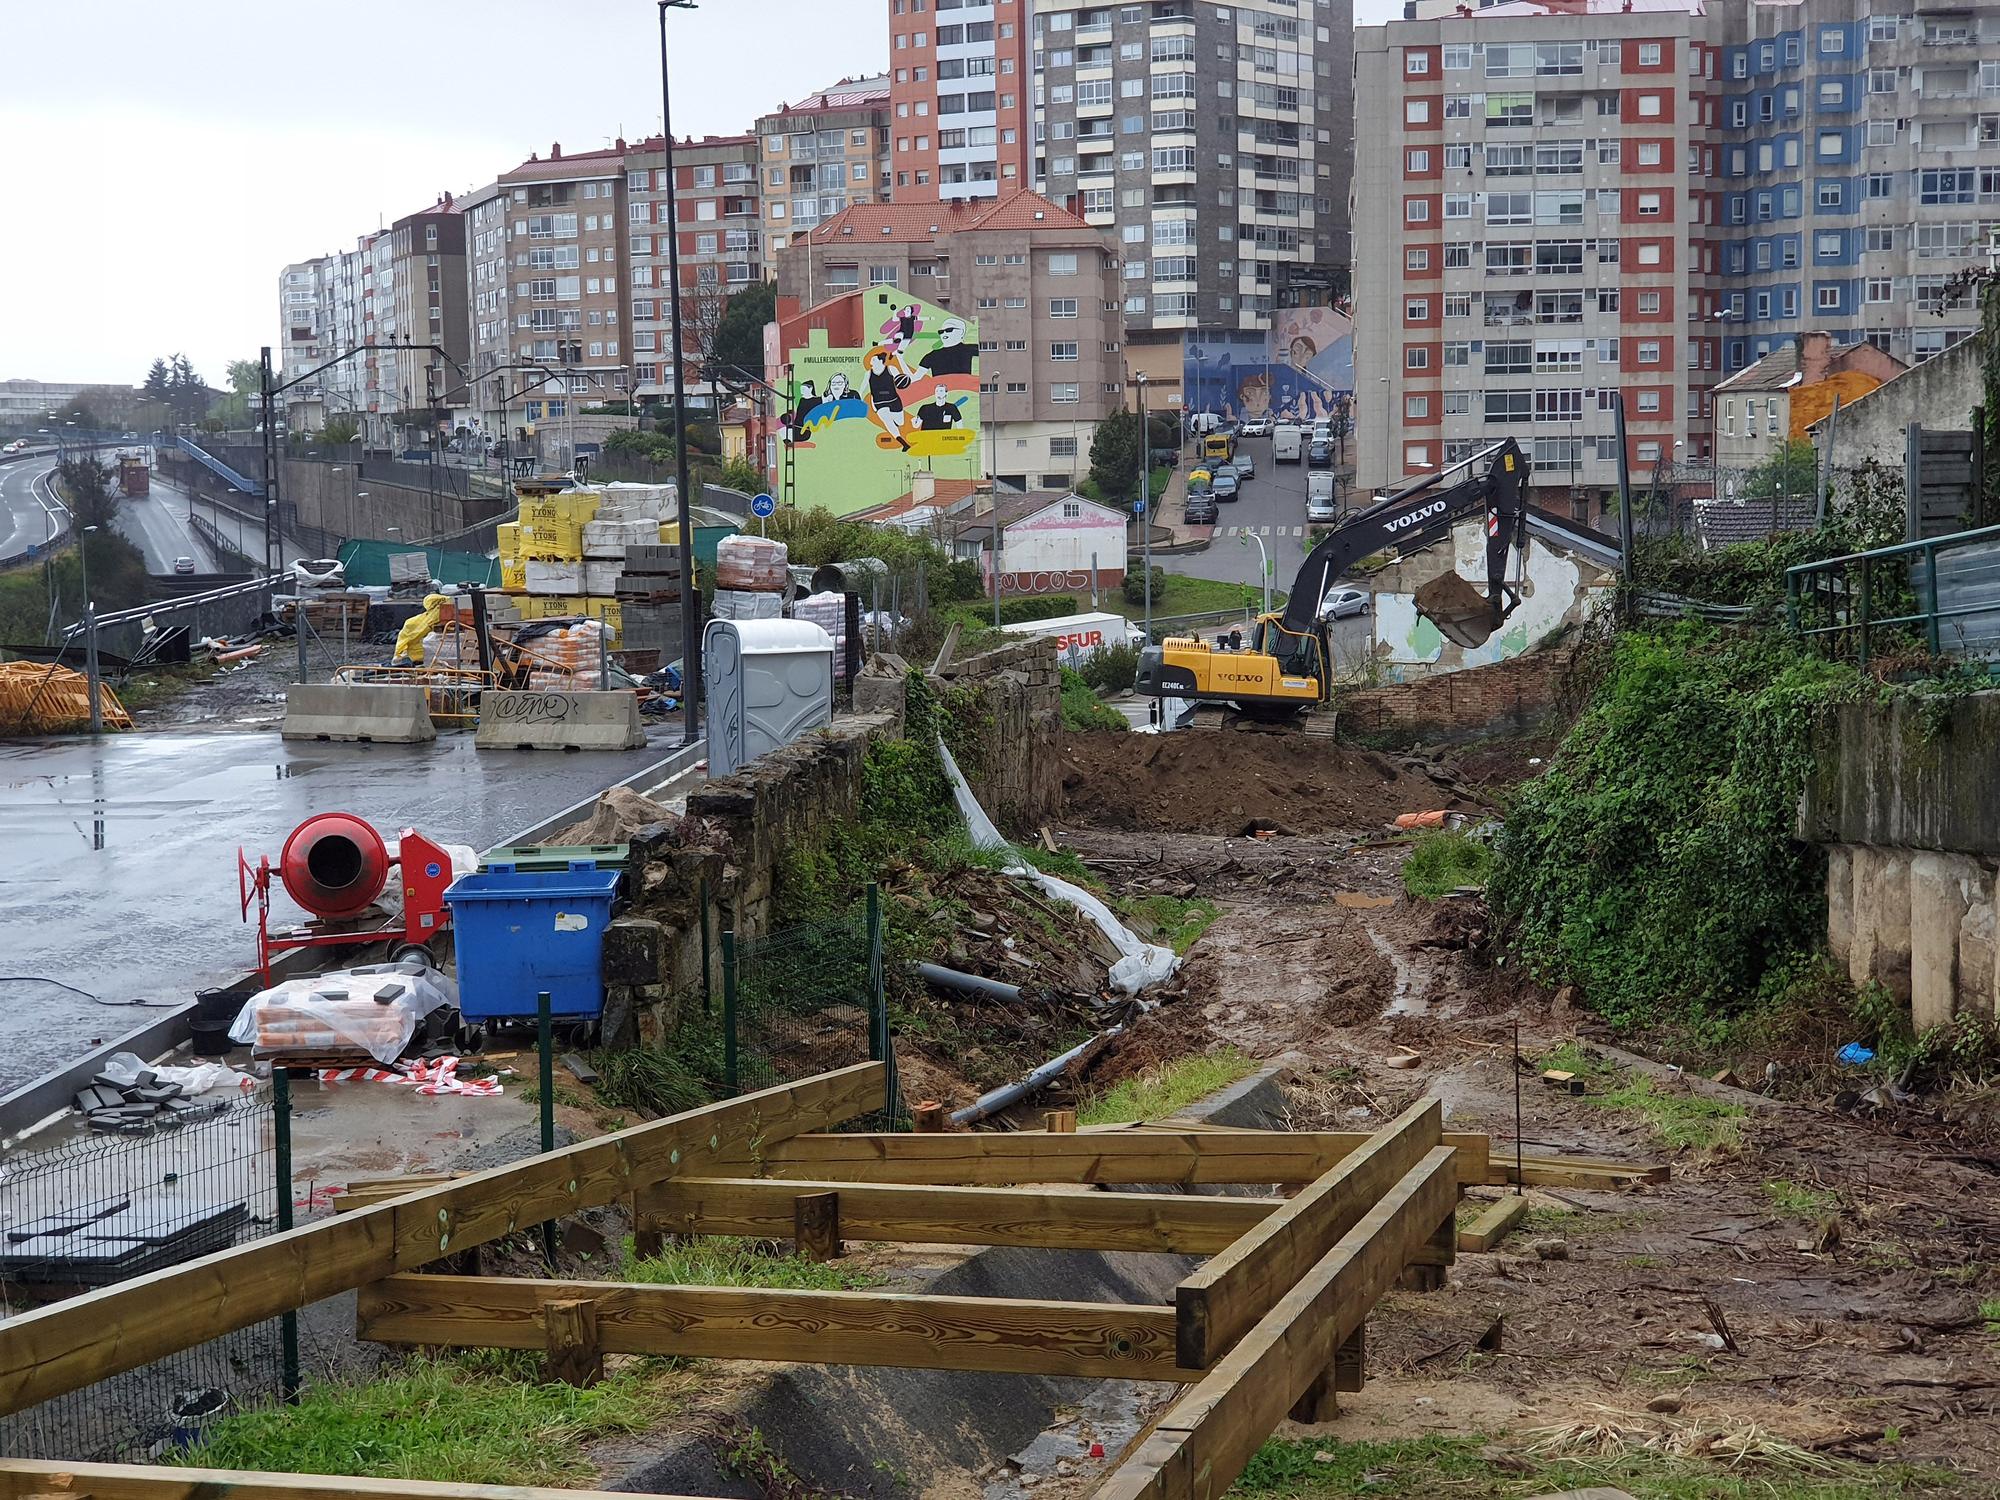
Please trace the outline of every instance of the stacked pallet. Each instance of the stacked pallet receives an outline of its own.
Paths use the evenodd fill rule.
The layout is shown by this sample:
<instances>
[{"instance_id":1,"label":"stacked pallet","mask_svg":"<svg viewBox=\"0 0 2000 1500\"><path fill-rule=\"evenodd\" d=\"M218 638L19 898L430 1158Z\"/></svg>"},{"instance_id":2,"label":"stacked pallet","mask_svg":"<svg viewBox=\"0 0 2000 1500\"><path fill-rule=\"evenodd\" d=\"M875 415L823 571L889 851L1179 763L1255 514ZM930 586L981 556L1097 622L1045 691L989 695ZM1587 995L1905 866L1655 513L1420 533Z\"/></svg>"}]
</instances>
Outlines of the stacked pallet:
<instances>
[{"instance_id":1,"label":"stacked pallet","mask_svg":"<svg viewBox=\"0 0 2000 1500\"><path fill-rule=\"evenodd\" d=\"M0 663L0 734L44 734L70 732L86 728L90 718L88 684L85 675L65 667L25 661ZM100 682L98 690L100 714L105 728L130 730L134 722L109 686Z\"/></svg>"},{"instance_id":2,"label":"stacked pallet","mask_svg":"<svg viewBox=\"0 0 2000 1500\"><path fill-rule=\"evenodd\" d=\"M738 534L724 538L718 545L713 615L719 619L745 620L782 618L785 591L789 583L788 550L784 543L765 538Z\"/></svg>"}]
</instances>

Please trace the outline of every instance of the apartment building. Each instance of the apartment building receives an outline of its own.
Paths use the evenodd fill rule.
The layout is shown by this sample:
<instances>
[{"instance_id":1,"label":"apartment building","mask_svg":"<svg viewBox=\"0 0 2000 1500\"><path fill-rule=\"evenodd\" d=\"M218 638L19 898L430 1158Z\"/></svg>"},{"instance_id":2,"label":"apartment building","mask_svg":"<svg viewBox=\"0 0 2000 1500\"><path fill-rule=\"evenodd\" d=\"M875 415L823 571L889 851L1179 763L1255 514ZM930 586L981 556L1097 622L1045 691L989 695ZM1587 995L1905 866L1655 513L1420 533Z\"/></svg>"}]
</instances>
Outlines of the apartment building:
<instances>
[{"instance_id":1,"label":"apartment building","mask_svg":"<svg viewBox=\"0 0 2000 1500\"><path fill-rule=\"evenodd\" d=\"M998 201L958 200L932 205L876 204L851 207L795 242L776 258L780 325L834 298L869 287L892 285L978 323L983 470L1003 489L1067 487L1086 470L1094 425L1125 402L1121 278L1116 244L1100 230L1040 194L1019 189ZM772 370L766 378L783 388L784 371Z\"/></svg>"},{"instance_id":2,"label":"apartment building","mask_svg":"<svg viewBox=\"0 0 2000 1500\"><path fill-rule=\"evenodd\" d=\"M1686 182L1691 120L1687 80L1703 63L1692 11L1653 0L1579 0L1494 6L1472 15L1361 28L1356 34L1356 118L1376 125L1358 133L1353 203L1355 223L1400 227L1390 246L1362 255L1356 266L1357 483L1374 490L1465 458L1489 442L1512 436L1529 452L1538 489L1567 492L1579 513L1616 482L1615 396L1625 392L1629 458L1645 468L1675 456L1701 370L1692 335L1690 270L1702 208Z\"/></svg>"},{"instance_id":3,"label":"apartment building","mask_svg":"<svg viewBox=\"0 0 2000 1500\"><path fill-rule=\"evenodd\" d=\"M809 230L853 204L884 202L890 197L890 146L892 107L888 74L844 80L757 120L767 276L779 253L795 235Z\"/></svg>"},{"instance_id":4,"label":"apartment building","mask_svg":"<svg viewBox=\"0 0 2000 1500\"><path fill-rule=\"evenodd\" d=\"M328 256L284 266L279 279L279 315L280 343L274 351L274 379L289 381L316 367L323 359L320 289L322 271ZM286 425L289 430L314 431L324 424L317 381L286 391L280 399L286 410Z\"/></svg>"},{"instance_id":5,"label":"apartment building","mask_svg":"<svg viewBox=\"0 0 2000 1500\"><path fill-rule=\"evenodd\" d=\"M891 66L893 200L912 203L1001 196L1030 182L1029 24L1030 0L888 0Z\"/></svg>"},{"instance_id":6,"label":"apartment building","mask_svg":"<svg viewBox=\"0 0 2000 1500\"><path fill-rule=\"evenodd\" d=\"M459 201L465 225L469 332L469 355L466 366L471 388L465 403L469 410L468 423L483 434L497 437L505 431L501 418L502 397L512 389L513 375L495 372L512 361L511 260L508 246L511 193L496 180L461 196Z\"/></svg>"},{"instance_id":7,"label":"apartment building","mask_svg":"<svg viewBox=\"0 0 2000 1500\"><path fill-rule=\"evenodd\" d=\"M469 359L468 292L464 215L451 194L445 192L432 207L397 219L376 245L389 267L386 284L378 287L379 405L404 432L429 431L468 406L458 373Z\"/></svg>"},{"instance_id":8,"label":"apartment building","mask_svg":"<svg viewBox=\"0 0 2000 1500\"><path fill-rule=\"evenodd\" d=\"M676 140L674 152L685 354L691 390L699 379L699 366L711 350L728 297L763 276L759 136L747 134ZM672 396L674 375L672 353L675 322L671 291L665 143L655 138L632 145L625 160L630 354L635 397L662 400Z\"/></svg>"},{"instance_id":9,"label":"apartment building","mask_svg":"<svg viewBox=\"0 0 2000 1500\"><path fill-rule=\"evenodd\" d=\"M1267 331L1278 308L1329 302L1349 260L1347 203L1351 165L1351 0L1243 0L1227 7L1187 0L1143 0L1139 3L1035 6L1031 25L1034 177L1039 189L1114 236L1120 245L1123 312L1135 364L1168 401L1181 384L1184 349L1206 331Z\"/></svg>"},{"instance_id":10,"label":"apartment building","mask_svg":"<svg viewBox=\"0 0 2000 1500\"><path fill-rule=\"evenodd\" d=\"M1973 331L1977 309L1944 296L1952 273L1984 263L2000 206L2000 9L1990 5L1841 0L1703 6L1700 0L1519 0L1446 14L1419 0L1415 19L1358 33L1356 119L1393 122L1395 129L1357 134L1356 220L1400 223L1404 245L1356 268L1360 482L1385 485L1426 463L1446 462L1514 426L1537 460L1536 486L1568 489L1579 506L1605 498L1616 477L1608 410L1615 371L1628 391L1629 456L1642 470L1675 459L1706 465L1718 450L1713 384L1815 330L1845 348L1865 340L1905 363L1921 362ZM1495 304L1499 274L1524 276L1514 325ZM1493 337L1515 326L1530 333L1524 367L1520 337ZM1566 248L1549 230L1568 227L1576 240Z\"/></svg>"}]
</instances>

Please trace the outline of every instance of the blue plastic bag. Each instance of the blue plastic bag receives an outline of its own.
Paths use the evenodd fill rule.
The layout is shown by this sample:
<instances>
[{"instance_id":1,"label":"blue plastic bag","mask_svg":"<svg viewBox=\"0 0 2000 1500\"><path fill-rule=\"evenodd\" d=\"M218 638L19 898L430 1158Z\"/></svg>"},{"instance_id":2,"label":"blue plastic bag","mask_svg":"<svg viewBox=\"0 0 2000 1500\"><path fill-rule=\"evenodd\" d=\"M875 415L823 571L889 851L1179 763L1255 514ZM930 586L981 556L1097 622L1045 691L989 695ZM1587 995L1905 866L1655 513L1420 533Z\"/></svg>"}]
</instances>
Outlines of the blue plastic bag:
<instances>
[{"instance_id":1,"label":"blue plastic bag","mask_svg":"<svg viewBox=\"0 0 2000 1500\"><path fill-rule=\"evenodd\" d=\"M1864 1065L1873 1061L1875 1056L1873 1050L1856 1043L1848 1043L1837 1054L1837 1060L1842 1063L1855 1066Z\"/></svg>"}]
</instances>

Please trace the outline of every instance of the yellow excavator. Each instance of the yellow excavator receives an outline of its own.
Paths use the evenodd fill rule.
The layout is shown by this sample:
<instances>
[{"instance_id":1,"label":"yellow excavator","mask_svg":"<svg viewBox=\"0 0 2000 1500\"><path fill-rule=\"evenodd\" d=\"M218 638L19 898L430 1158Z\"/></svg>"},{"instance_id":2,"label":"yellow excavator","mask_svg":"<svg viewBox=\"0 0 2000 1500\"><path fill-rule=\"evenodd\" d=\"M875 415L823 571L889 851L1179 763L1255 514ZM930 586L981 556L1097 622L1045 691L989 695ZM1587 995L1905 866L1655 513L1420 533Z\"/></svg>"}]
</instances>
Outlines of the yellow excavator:
<instances>
[{"instance_id":1,"label":"yellow excavator","mask_svg":"<svg viewBox=\"0 0 2000 1500\"><path fill-rule=\"evenodd\" d=\"M1520 583L1507 581L1509 554L1525 559L1527 464L1516 440L1507 439L1460 467L1468 469L1487 457L1485 469L1447 486L1453 468L1427 477L1350 518L1313 547L1295 578L1284 610L1259 617L1249 647L1236 651L1191 637L1172 637L1142 650L1134 686L1144 695L1231 703L1248 718L1283 718L1309 710L1331 697L1334 662L1320 605L1328 587L1362 559L1388 549L1407 552L1445 537L1455 523L1482 512L1487 523L1486 593L1452 572L1417 590L1416 608L1460 646L1481 645L1520 603Z\"/></svg>"}]
</instances>

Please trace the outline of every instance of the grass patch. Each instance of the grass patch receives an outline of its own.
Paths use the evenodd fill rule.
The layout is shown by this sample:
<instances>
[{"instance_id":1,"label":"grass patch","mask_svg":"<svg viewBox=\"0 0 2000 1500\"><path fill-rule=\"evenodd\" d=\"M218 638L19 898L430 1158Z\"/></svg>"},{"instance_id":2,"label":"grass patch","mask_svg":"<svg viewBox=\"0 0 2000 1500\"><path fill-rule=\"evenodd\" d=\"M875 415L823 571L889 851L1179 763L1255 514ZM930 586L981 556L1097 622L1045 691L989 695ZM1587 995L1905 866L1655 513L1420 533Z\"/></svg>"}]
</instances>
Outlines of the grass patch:
<instances>
[{"instance_id":1,"label":"grass patch","mask_svg":"<svg viewBox=\"0 0 2000 1500\"><path fill-rule=\"evenodd\" d=\"M1073 732L1104 729L1117 731L1130 728L1124 716L1104 703L1080 675L1068 668L1062 668L1061 710L1064 727Z\"/></svg>"},{"instance_id":2,"label":"grass patch","mask_svg":"<svg viewBox=\"0 0 2000 1500\"><path fill-rule=\"evenodd\" d=\"M1184 899L1162 894L1156 894L1124 902L1121 909L1125 915L1142 920L1153 927L1157 941L1171 947L1177 955L1184 954L1206 931L1220 915L1220 908L1203 899Z\"/></svg>"},{"instance_id":3,"label":"grass patch","mask_svg":"<svg viewBox=\"0 0 2000 1500\"><path fill-rule=\"evenodd\" d=\"M2000 1298L1983 1299L1979 1305L1979 1315L1993 1329L2000 1332Z\"/></svg>"},{"instance_id":4,"label":"grass patch","mask_svg":"<svg viewBox=\"0 0 2000 1500\"><path fill-rule=\"evenodd\" d=\"M1430 1437L1402 1440L1348 1443L1330 1439L1271 1440L1252 1459L1231 1493L1238 1496L1279 1497L1366 1496L1381 1500L1431 1500L1446 1494L1461 1500L1505 1500L1554 1492L1616 1485L1641 1500L1868 1500L1884 1494L1974 1495L1944 1472L1905 1465L1844 1466L1838 1475L1802 1475L1766 1466L1734 1468L1637 1450L1606 1457L1540 1459L1511 1452L1506 1469L1490 1461L1487 1439L1478 1437Z\"/></svg>"},{"instance_id":5,"label":"grass patch","mask_svg":"<svg viewBox=\"0 0 2000 1500\"><path fill-rule=\"evenodd\" d=\"M114 686L122 704L131 712L157 707L172 700L190 688L212 678L219 669L214 662L203 661L148 670Z\"/></svg>"},{"instance_id":6,"label":"grass patch","mask_svg":"<svg viewBox=\"0 0 2000 1500\"><path fill-rule=\"evenodd\" d=\"M627 1365L590 1389L544 1383L541 1354L482 1350L459 1356L415 1356L392 1373L364 1382L330 1382L307 1387L297 1405L254 1409L224 1418L193 1448L166 1461L188 1466L511 1485L578 1486L597 1477L581 1447L594 1439L647 1430L673 1412L697 1381L690 1372L657 1360Z\"/></svg>"},{"instance_id":7,"label":"grass patch","mask_svg":"<svg viewBox=\"0 0 2000 1500\"><path fill-rule=\"evenodd\" d=\"M1810 1221L1821 1219L1838 1208L1839 1200L1836 1194L1781 1179L1768 1182L1763 1185L1764 1194L1778 1212L1789 1217Z\"/></svg>"},{"instance_id":8,"label":"grass patch","mask_svg":"<svg viewBox=\"0 0 2000 1500\"><path fill-rule=\"evenodd\" d=\"M591 1064L600 1076L595 1092L608 1106L645 1111L664 1116L700 1107L718 1098L707 1079L721 1077L720 1058L714 1060L713 1068L705 1067L701 1059L655 1048L637 1047L624 1049L600 1049L591 1054Z\"/></svg>"},{"instance_id":9,"label":"grass patch","mask_svg":"<svg viewBox=\"0 0 2000 1500\"><path fill-rule=\"evenodd\" d=\"M1552 1049L1542 1060L1543 1069L1569 1072L1587 1080L1611 1073L1615 1070L1603 1058L1586 1050L1574 1042L1565 1042Z\"/></svg>"},{"instance_id":10,"label":"grass patch","mask_svg":"<svg viewBox=\"0 0 2000 1500\"><path fill-rule=\"evenodd\" d=\"M1196 1101L1243 1078L1257 1067L1255 1060L1234 1047L1224 1047L1125 1080L1086 1099L1078 1112L1078 1124L1090 1125L1119 1124L1170 1117Z\"/></svg>"},{"instance_id":11,"label":"grass patch","mask_svg":"<svg viewBox=\"0 0 2000 1500\"><path fill-rule=\"evenodd\" d=\"M837 1262L821 1263L793 1255L780 1255L765 1247L766 1242L734 1237L704 1237L668 1247L662 1254L641 1259L634 1256L631 1239L627 1238L620 1280L667 1285L757 1287L793 1290L853 1290L879 1283L879 1276Z\"/></svg>"},{"instance_id":12,"label":"grass patch","mask_svg":"<svg viewBox=\"0 0 2000 1500\"><path fill-rule=\"evenodd\" d=\"M557 1080L552 1086L552 1096L556 1106L577 1109L586 1108L586 1101L572 1089ZM539 1079L530 1079L520 1086L520 1096L527 1104L539 1106L541 1099Z\"/></svg>"},{"instance_id":13,"label":"grass patch","mask_svg":"<svg viewBox=\"0 0 2000 1500\"><path fill-rule=\"evenodd\" d=\"M1489 845L1462 830L1427 830L1418 836L1403 863L1401 873L1406 890L1415 899L1437 900L1462 887L1484 888L1493 866L1493 854Z\"/></svg>"},{"instance_id":14,"label":"grass patch","mask_svg":"<svg viewBox=\"0 0 2000 1500\"><path fill-rule=\"evenodd\" d=\"M1635 1110L1645 1115L1656 1136L1670 1147L1704 1152L1736 1148L1741 1142L1741 1122L1746 1113L1742 1107L1691 1094L1660 1093L1649 1076L1635 1075L1601 1095L1588 1096L1608 1108Z\"/></svg>"}]
</instances>

